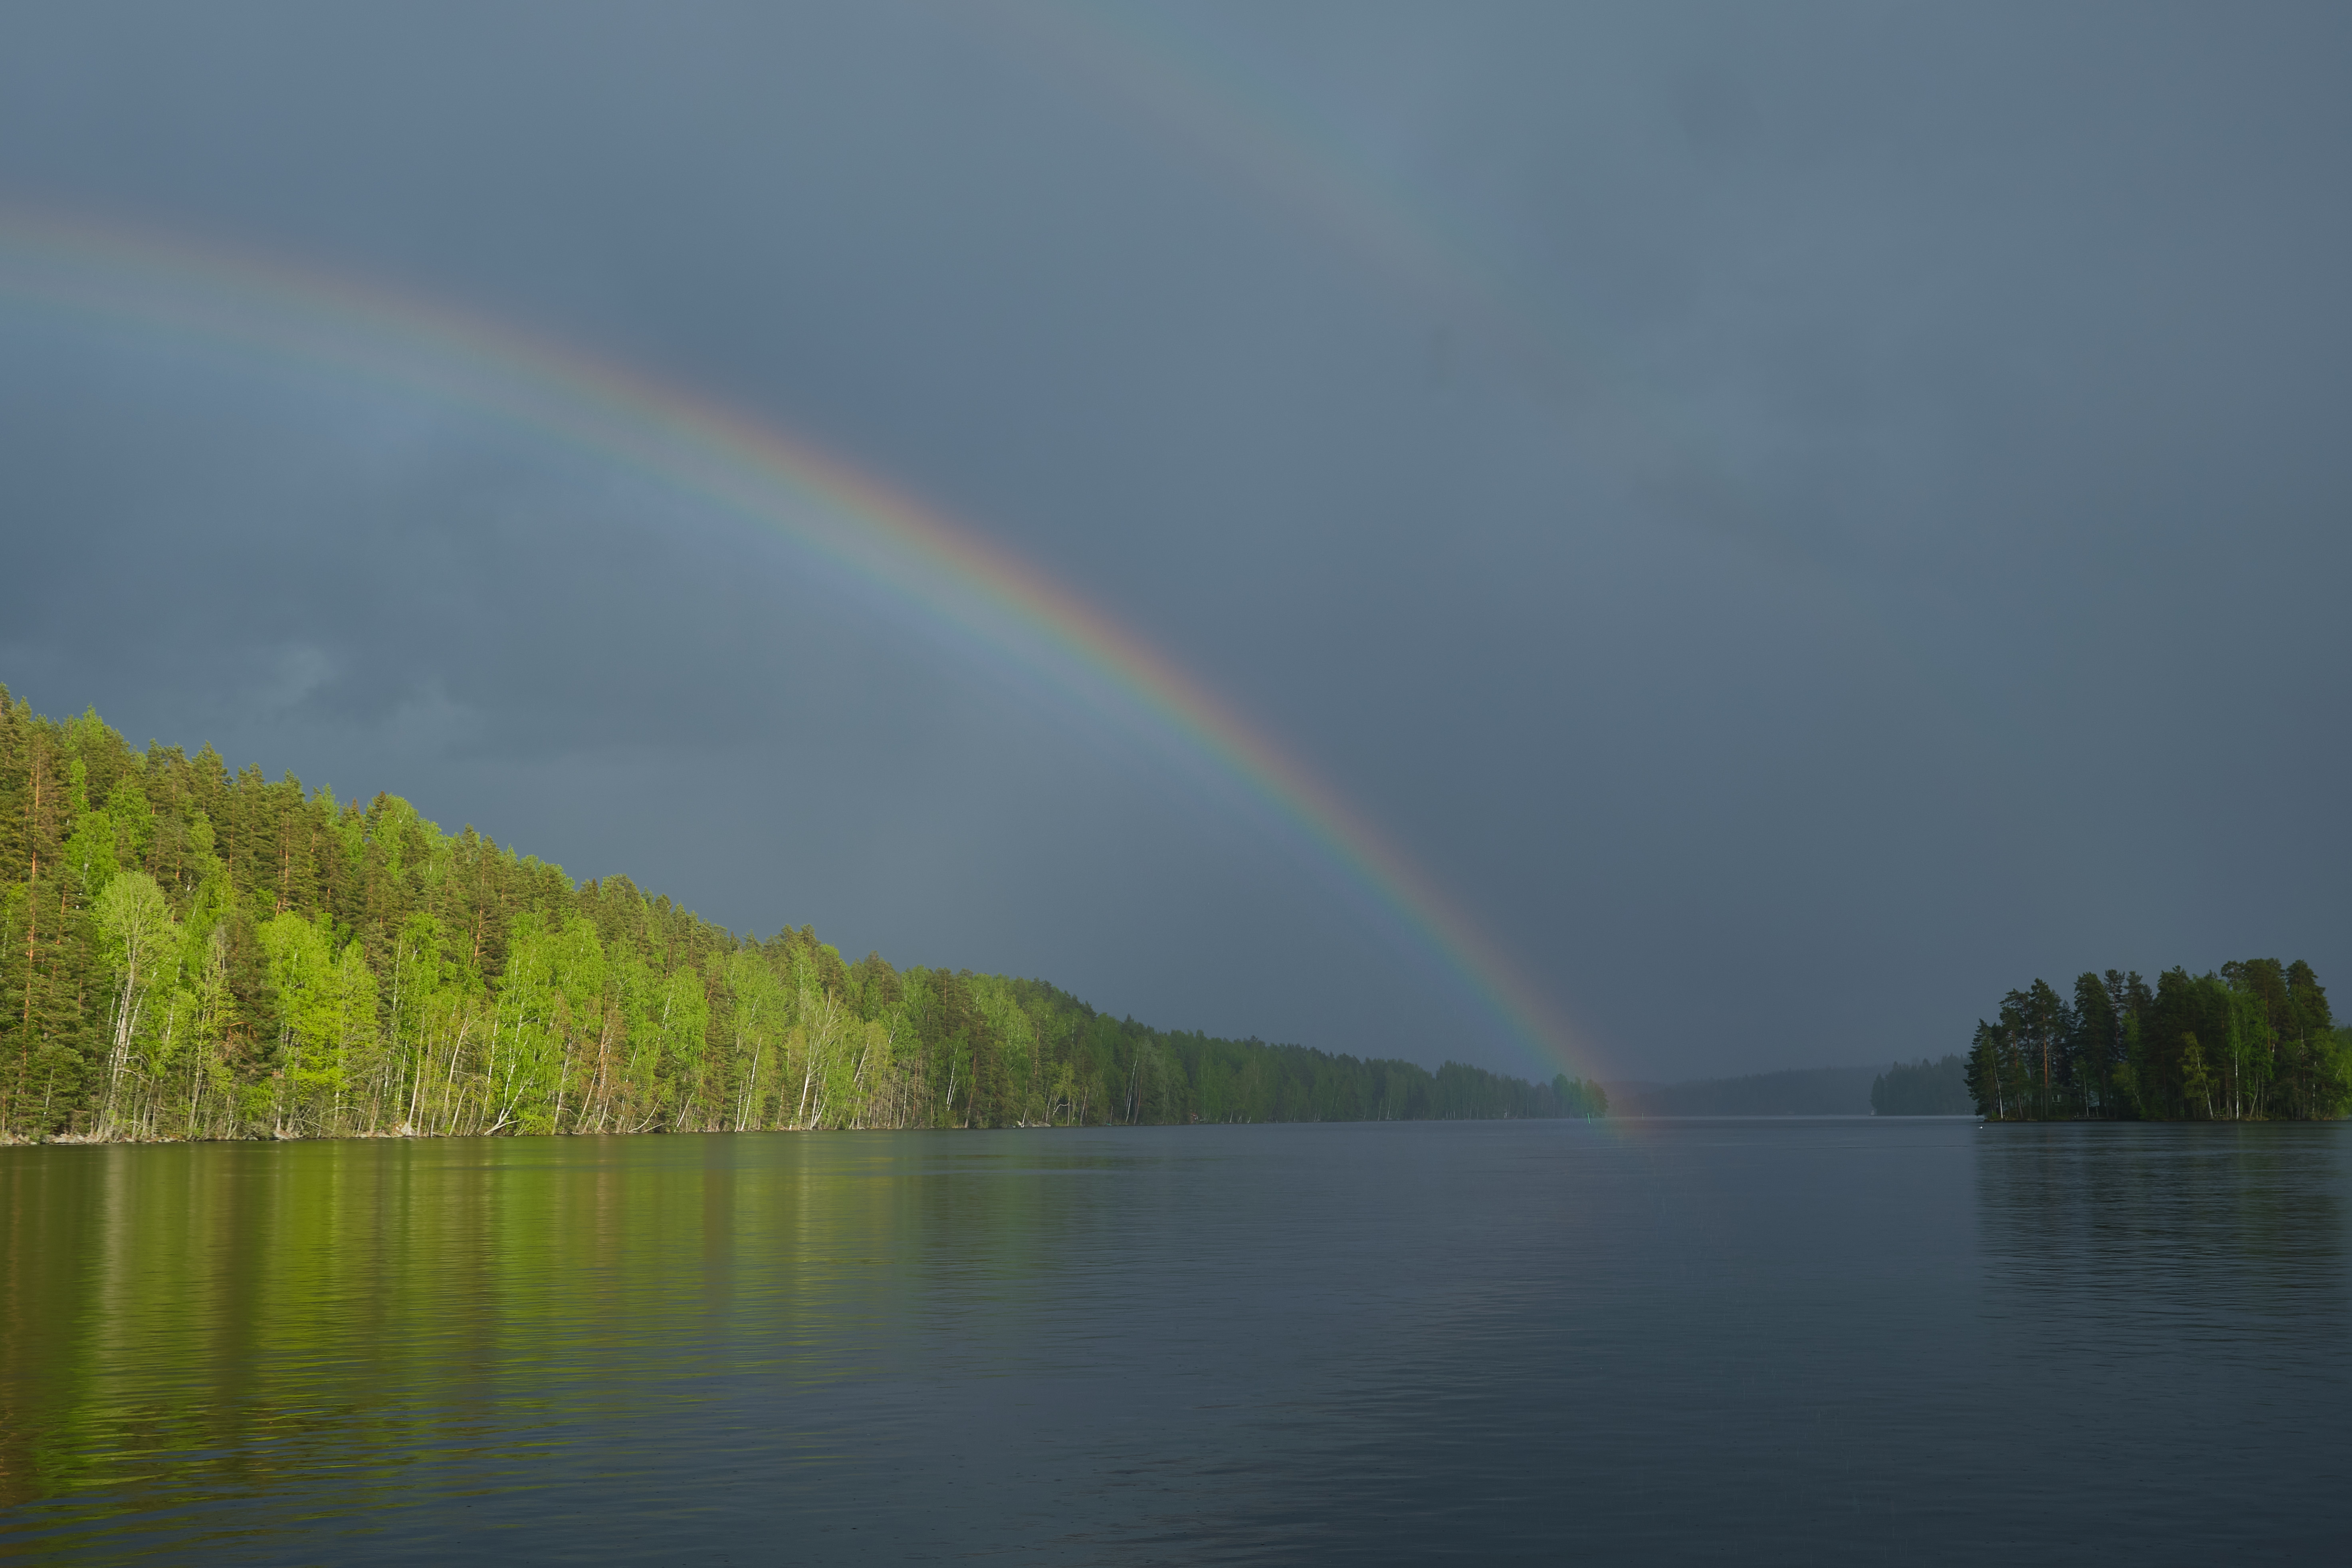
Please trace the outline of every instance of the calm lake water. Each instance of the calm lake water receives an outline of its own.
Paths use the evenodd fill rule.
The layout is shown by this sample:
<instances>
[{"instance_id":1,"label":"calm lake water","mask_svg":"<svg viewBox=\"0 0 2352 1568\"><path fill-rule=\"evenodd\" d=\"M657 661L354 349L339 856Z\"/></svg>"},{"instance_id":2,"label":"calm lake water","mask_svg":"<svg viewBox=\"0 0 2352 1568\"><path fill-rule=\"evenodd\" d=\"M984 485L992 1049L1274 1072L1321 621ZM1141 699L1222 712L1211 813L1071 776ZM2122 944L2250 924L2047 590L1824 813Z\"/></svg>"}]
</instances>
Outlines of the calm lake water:
<instances>
[{"instance_id":1,"label":"calm lake water","mask_svg":"<svg viewBox=\"0 0 2352 1568\"><path fill-rule=\"evenodd\" d=\"M2352 1548L2351 1128L1990 1127L1958 1121L1371 1125L0 1150L0 1555L94 1562L196 1555L226 1562L1410 1562L1779 1563L2346 1561Z\"/></svg>"}]
</instances>

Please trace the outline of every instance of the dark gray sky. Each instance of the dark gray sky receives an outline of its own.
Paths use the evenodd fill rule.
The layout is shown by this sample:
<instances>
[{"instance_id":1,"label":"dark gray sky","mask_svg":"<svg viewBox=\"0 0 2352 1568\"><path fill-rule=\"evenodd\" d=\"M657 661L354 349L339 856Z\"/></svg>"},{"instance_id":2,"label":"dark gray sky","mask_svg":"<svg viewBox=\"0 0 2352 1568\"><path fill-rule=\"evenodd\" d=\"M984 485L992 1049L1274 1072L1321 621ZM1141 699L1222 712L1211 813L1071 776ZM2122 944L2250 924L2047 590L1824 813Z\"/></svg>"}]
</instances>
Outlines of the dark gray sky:
<instances>
[{"instance_id":1,"label":"dark gray sky","mask_svg":"<svg viewBox=\"0 0 2352 1568\"><path fill-rule=\"evenodd\" d=\"M2352 984L2345 795L2352 550L2352 15L2339 6L1247 6L1096 11L861 3L844 6L10 6L0 25L0 204L95 216L376 279L635 365L804 435L1040 563L1281 738L1451 889L1577 1026L1592 1067L1647 1079L1940 1054L2025 979L2275 952ZM362 795L386 788L586 876L622 871L740 930L810 921L850 952L1047 976L1110 1010L1172 1026L1527 1070L1504 1034L1316 861L1134 732L828 579L793 549L581 452L394 390L0 298L0 679L30 701Z\"/></svg>"}]
</instances>

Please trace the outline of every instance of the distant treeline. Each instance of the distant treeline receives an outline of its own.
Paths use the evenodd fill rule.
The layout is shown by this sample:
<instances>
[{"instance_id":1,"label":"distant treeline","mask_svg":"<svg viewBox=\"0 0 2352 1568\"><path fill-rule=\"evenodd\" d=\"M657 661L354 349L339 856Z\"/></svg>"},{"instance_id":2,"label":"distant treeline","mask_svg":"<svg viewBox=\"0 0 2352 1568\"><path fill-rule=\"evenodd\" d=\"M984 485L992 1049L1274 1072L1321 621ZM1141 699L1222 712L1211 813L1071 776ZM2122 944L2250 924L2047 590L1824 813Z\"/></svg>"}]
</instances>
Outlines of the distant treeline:
<instances>
[{"instance_id":1,"label":"distant treeline","mask_svg":"<svg viewBox=\"0 0 2352 1568\"><path fill-rule=\"evenodd\" d=\"M1949 1054L1937 1061L1922 1060L1916 1064L1895 1063L1874 1080L1869 1095L1872 1112L1881 1116L1939 1116L1972 1114L1974 1108L1963 1058Z\"/></svg>"},{"instance_id":2,"label":"distant treeline","mask_svg":"<svg viewBox=\"0 0 2352 1568\"><path fill-rule=\"evenodd\" d=\"M2352 1032L2336 1028L2324 989L2308 963L2255 959L2223 964L2219 972L2193 976L2179 966L2162 973L2152 990L2137 972L2084 973L2074 983L2071 1002L2041 979L2004 996L1997 1020L1979 1023L1964 1072L1976 1110L1990 1119L2305 1120L2338 1117L2352 1106Z\"/></svg>"},{"instance_id":3,"label":"distant treeline","mask_svg":"<svg viewBox=\"0 0 2352 1568\"><path fill-rule=\"evenodd\" d=\"M1682 1117L1846 1116L1865 1114L1873 1069L1866 1067L1794 1069L1670 1084L1629 1084L1612 1086L1612 1111L1620 1116L1678 1118Z\"/></svg>"},{"instance_id":4,"label":"distant treeline","mask_svg":"<svg viewBox=\"0 0 2352 1568\"><path fill-rule=\"evenodd\" d=\"M1948 1056L1939 1062L1896 1063L1881 1071L1868 1067L1796 1069L1675 1084L1616 1084L1611 1086L1612 1115L1637 1117L1904 1116L1967 1115L1973 1113L1961 1057Z\"/></svg>"},{"instance_id":5,"label":"distant treeline","mask_svg":"<svg viewBox=\"0 0 2352 1568\"><path fill-rule=\"evenodd\" d=\"M523 1133L1601 1116L1600 1087L1563 1076L1539 1085L1449 1062L1439 1068L1162 1030L1103 1015L1045 982L844 959L808 926L743 939L617 877L581 883L474 832L446 836L396 796L349 804L249 767L232 774L214 750L131 749L93 713L62 723L40 718L0 689L0 1137L127 1139Z\"/></svg>"}]
</instances>

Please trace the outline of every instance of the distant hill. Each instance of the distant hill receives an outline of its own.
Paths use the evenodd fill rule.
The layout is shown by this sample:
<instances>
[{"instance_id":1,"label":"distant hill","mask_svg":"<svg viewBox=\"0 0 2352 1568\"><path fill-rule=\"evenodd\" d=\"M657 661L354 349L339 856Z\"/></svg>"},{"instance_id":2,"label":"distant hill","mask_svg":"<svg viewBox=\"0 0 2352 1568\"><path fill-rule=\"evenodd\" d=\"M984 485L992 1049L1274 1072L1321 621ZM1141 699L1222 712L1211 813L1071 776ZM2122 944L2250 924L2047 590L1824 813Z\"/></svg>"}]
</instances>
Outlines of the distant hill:
<instances>
[{"instance_id":1,"label":"distant hill","mask_svg":"<svg viewBox=\"0 0 2352 1568\"><path fill-rule=\"evenodd\" d=\"M1884 1069L1876 1067L1839 1067L1789 1070L1671 1084L1633 1081L1605 1085L1612 1114L1630 1117L1872 1115L1872 1085Z\"/></svg>"}]
</instances>

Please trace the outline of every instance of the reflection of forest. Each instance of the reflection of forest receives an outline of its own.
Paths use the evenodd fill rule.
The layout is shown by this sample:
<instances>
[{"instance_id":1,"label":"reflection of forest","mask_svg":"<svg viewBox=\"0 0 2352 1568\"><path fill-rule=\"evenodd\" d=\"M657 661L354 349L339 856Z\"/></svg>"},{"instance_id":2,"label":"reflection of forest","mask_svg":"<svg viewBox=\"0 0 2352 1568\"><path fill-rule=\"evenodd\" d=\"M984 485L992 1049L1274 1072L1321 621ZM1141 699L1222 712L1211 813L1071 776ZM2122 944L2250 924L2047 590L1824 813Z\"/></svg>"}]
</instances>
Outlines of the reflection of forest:
<instances>
[{"instance_id":1,"label":"reflection of forest","mask_svg":"<svg viewBox=\"0 0 2352 1568\"><path fill-rule=\"evenodd\" d=\"M2336 1129L2305 1126L1988 1125L1981 1130L1977 1170L1981 1237L1993 1317L2018 1331L2017 1353L2077 1356L2150 1373L2194 1345L2294 1364L2340 1332L2352 1301L2347 1278L2345 1185L2352 1150Z\"/></svg>"},{"instance_id":2,"label":"reflection of forest","mask_svg":"<svg viewBox=\"0 0 2352 1568\"><path fill-rule=\"evenodd\" d=\"M758 1384L800 1403L875 1372L925 1322L941 1272L1004 1298L1043 1290L1039 1269L1072 1239L1041 1230L1101 1155L1071 1142L688 1139L237 1142L140 1148L0 1149L0 1509L47 1499L63 1536L143 1510L162 1539L203 1540L204 1520L173 1510L303 1483L317 1507L396 1508L436 1466L490 1492L536 1477L546 1447L568 1431L626 1432ZM796 1448L798 1427L767 1436Z\"/></svg>"}]
</instances>

